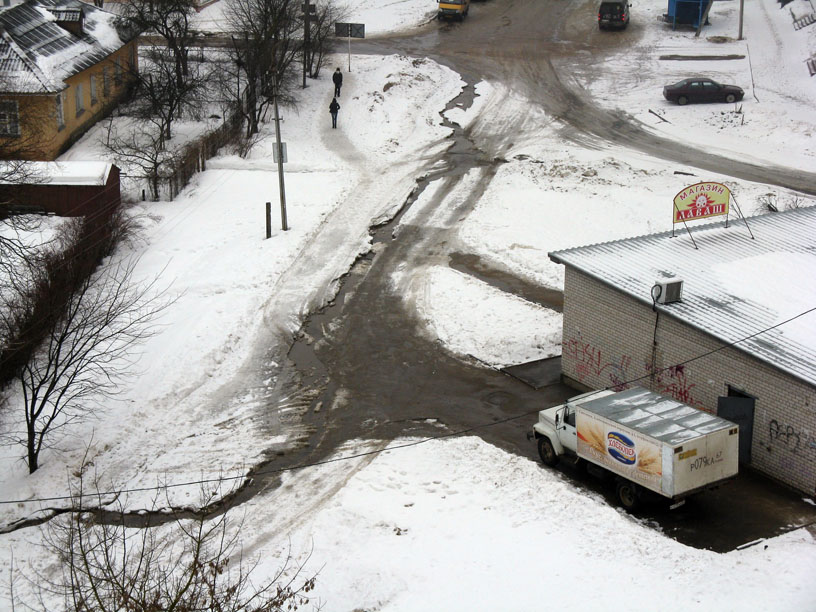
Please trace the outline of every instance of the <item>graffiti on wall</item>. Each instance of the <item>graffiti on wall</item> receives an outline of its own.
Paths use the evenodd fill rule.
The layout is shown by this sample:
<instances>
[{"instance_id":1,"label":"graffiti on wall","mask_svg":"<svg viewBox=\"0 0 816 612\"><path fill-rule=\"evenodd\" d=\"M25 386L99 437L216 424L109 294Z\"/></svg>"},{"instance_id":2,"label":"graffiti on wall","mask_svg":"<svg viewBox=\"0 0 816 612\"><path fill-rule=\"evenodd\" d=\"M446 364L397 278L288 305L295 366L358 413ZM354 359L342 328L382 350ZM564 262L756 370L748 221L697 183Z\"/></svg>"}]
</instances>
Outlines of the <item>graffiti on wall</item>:
<instances>
[{"instance_id":1,"label":"graffiti on wall","mask_svg":"<svg viewBox=\"0 0 816 612\"><path fill-rule=\"evenodd\" d=\"M634 372L632 368L632 357L624 354L615 360L604 354L601 349L590 342L584 340L579 333L578 337L571 337L563 342L562 356L573 363L576 378L582 382L589 378L607 379L615 391L623 390L633 383L650 386L647 380L636 380L641 376L640 372ZM703 409L704 403L693 395L696 384L691 382L684 365L677 365L655 371L652 382L655 391L689 405ZM645 361L643 371L648 375L652 370L651 363Z\"/></svg>"},{"instance_id":2,"label":"graffiti on wall","mask_svg":"<svg viewBox=\"0 0 816 612\"><path fill-rule=\"evenodd\" d=\"M662 394L671 396L673 399L698 408L703 408L703 402L695 398L693 392L697 384L690 382L684 365L677 365L666 368L658 369L654 376L654 387L656 391ZM651 364L647 363L645 366L646 372L651 371Z\"/></svg>"},{"instance_id":3,"label":"graffiti on wall","mask_svg":"<svg viewBox=\"0 0 816 612\"><path fill-rule=\"evenodd\" d=\"M793 425L782 423L781 425L775 418L769 422L769 428L768 433L771 444L777 442L783 445L786 449L795 454L808 454L810 459L816 458L816 436L805 430L797 430Z\"/></svg>"},{"instance_id":4,"label":"graffiti on wall","mask_svg":"<svg viewBox=\"0 0 816 612\"><path fill-rule=\"evenodd\" d=\"M626 389L628 379L627 372L631 365L631 356L623 355L616 361L611 361L605 358L600 348L579 338L570 338L563 342L562 358L566 357L574 363L577 380L582 382L589 377L608 378L615 391Z\"/></svg>"}]
</instances>

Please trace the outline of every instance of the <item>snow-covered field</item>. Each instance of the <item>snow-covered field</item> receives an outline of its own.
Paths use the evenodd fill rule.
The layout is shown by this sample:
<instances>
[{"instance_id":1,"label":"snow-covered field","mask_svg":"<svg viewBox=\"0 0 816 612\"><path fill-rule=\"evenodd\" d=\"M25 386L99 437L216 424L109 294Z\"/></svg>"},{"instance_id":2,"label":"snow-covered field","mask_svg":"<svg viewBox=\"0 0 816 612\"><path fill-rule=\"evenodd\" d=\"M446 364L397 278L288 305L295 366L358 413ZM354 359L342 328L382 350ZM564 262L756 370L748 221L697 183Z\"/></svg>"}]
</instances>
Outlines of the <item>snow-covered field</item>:
<instances>
[{"instance_id":1,"label":"snow-covered field","mask_svg":"<svg viewBox=\"0 0 816 612\"><path fill-rule=\"evenodd\" d=\"M42 456L42 469L29 477L19 448L2 448L1 502L63 495L85 455L102 482L128 488L244 473L270 445L269 432L255 414L264 390L256 384L240 395L228 384L247 370L258 337L278 342L294 331L310 306L330 298L337 279L369 245L368 225L391 216L402 205L423 169L447 145L439 113L465 84L458 75L425 59L353 56L354 71L345 75L338 129L332 131L327 109L332 90L328 73L305 90L298 112L285 109L282 130L289 149L285 178L290 231L277 226L277 176L271 160L271 136L245 160L227 154L215 159L174 202L142 203L131 209L142 220L143 236L124 256L139 255L138 276L147 280L162 271L160 282L177 301L161 320L162 332L146 343L138 371L104 412ZM628 609L816 610L816 543L802 529L726 555L683 546L530 461L507 454L473 437L427 443L287 474L282 487L242 504L244 553L261 558L260 572L272 574L289 547L319 575L315 595L330 610L461 610L598 609L623 601ZM638 49L610 62L618 69L603 80L574 76L601 104L623 109L653 130L738 157L807 169L816 168L813 140L816 79L810 79L803 60L816 52L816 26L794 32L788 10L806 12L809 3L797 0L781 11L773 0L746 0L745 41L712 42L712 36L736 37L735 2L715 2L710 26L698 40L689 32L668 33L655 18L665 7L636 2L633 17L644 24ZM670 229L671 198L691 180L725 181L749 215L764 194L775 193L781 203L795 196L786 191L663 163L614 147L589 151L560 141L543 116L539 131L521 136L470 216L459 224L460 248L545 285L561 287L563 271L545 256L551 250ZM461 273L437 266L412 282L414 303L427 327L450 350L495 365L518 363L560 352L560 318L545 309L504 294ZM660 86L696 70L742 85L748 94L742 104L677 107L660 98ZM447 117L480 133L499 104L506 114L542 112L500 83L478 83L474 107L449 111ZM385 11L358 0L350 4L351 21L366 22L369 34L418 26L434 15L425 0L402 0ZM7 576L10 565L47 567L38 531L30 529L0 536L0 575ZM42 506L60 506L58 501L1 504L2 525L37 513ZM744 53L744 60L674 64L658 57L670 54ZM72 160L99 156L91 134L67 154ZM264 203L273 202L273 237L264 241ZM172 488L173 501L193 502L197 486ZM145 507L151 493L131 494L131 507ZM353 442L337 452L345 457L370 447ZM218 3L199 17L218 23ZM283 429L272 440L284 447L292 435ZM414 206L420 208L435 188L433 181ZM0 608L10 609L6 591L0 587ZM482 305L466 312L454 306L463 302ZM470 176L449 197L462 197Z\"/></svg>"}]
</instances>

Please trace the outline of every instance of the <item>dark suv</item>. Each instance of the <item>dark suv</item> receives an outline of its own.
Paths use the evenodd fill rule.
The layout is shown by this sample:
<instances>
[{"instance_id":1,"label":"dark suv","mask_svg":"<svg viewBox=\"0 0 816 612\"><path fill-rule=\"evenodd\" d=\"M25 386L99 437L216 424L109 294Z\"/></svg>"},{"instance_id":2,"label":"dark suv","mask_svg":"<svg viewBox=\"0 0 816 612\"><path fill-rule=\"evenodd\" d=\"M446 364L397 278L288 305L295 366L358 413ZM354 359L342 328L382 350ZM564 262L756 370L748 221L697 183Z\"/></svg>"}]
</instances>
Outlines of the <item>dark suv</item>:
<instances>
[{"instance_id":1,"label":"dark suv","mask_svg":"<svg viewBox=\"0 0 816 612\"><path fill-rule=\"evenodd\" d=\"M630 4L628 0L603 0L600 5L598 12L598 19L599 29L623 29L627 27L629 20Z\"/></svg>"}]
</instances>

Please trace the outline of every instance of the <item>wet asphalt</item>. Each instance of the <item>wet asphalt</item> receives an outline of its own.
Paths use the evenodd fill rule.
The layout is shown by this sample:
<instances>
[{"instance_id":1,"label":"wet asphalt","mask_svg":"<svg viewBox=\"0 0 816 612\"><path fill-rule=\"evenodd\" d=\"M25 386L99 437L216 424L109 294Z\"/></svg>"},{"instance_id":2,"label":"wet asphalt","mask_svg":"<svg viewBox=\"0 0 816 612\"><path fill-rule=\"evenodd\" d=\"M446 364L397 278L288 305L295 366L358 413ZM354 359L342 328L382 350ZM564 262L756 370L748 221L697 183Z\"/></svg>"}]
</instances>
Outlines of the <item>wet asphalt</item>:
<instances>
[{"instance_id":1,"label":"wet asphalt","mask_svg":"<svg viewBox=\"0 0 816 612\"><path fill-rule=\"evenodd\" d=\"M539 286L457 248L454 228L435 227L418 220L395 231L402 217L432 179L444 181L437 200L449 194L468 171L479 168L481 180L451 216L466 217L502 162L501 150L514 136L511 129L477 137L451 124L452 135L448 152L417 179L417 187L395 219L370 229L375 246L341 279L339 292L331 303L309 315L293 341L277 378L276 397L269 397L270 414L284 402L296 407L294 421L282 425L297 427L302 436L297 446L284 450L270 448L265 461L255 467L245 483L224 500L205 511L218 513L279 485L279 471L324 460L350 439L392 440L401 437L476 435L510 453L537 460L535 445L526 438L539 410L561 402L578 392L550 377L533 386L505 372L489 368L474 358L453 356L427 334L391 281L396 270L421 271L432 265L446 265L544 307L560 312L564 296L555 288ZM570 82L570 71L602 69L605 54L638 36L638 24L614 36L601 36L594 27L593 2L542 2L535 0L475 3L465 24L430 23L414 32L355 44L354 53L398 53L418 57L428 56L455 69L469 84L449 106L466 108L472 103L475 83L485 78L508 83L546 108L560 123L555 127L566 140L592 148L605 139L668 160L813 193L816 177L782 168L758 167L720 158L646 133L625 114L601 110ZM816 507L795 493L745 469L736 481L700 495L674 511L659 503L648 504L638 515L645 523L687 545L723 552L744 546L766 545L763 540L798 527L816 525ZM557 474L577 488L614 506L614 487L567 463L555 468ZM270 429L282 424L271 418Z\"/></svg>"},{"instance_id":2,"label":"wet asphalt","mask_svg":"<svg viewBox=\"0 0 816 612\"><path fill-rule=\"evenodd\" d=\"M464 433L477 436L509 452L537 460L535 445L526 438L539 409L561 402L577 392L555 380L537 389L504 372L485 367L476 360L451 356L440 344L429 339L390 281L394 271L444 264L542 306L560 312L564 298L558 290L535 285L505 269L495 269L475 255L457 250L450 231L418 224L393 232L401 217L431 179L446 181L450 187L439 191L442 199L467 171L482 167L487 184L501 159L502 134L483 141L452 124L453 136L441 170L417 178L417 188L395 220L371 230L375 245L371 253L360 259L345 278L334 303L310 316L290 351L288 392L308 398L310 408L303 413L310 439L299 451L270 461L277 466L320 460L349 439L390 440L400 436L427 437ZM604 52L626 44L626 37L637 36L637 25L616 38L602 37L575 17L592 4L514 2L509 5L477 4L465 24L431 24L411 34L367 42L361 50L374 53L399 52L417 56L427 55L457 70L470 85L450 106L469 107L473 97L472 86L482 78L509 80L564 119L563 137L578 143L604 138L684 163L693 158L697 166L755 180L813 191L813 176L777 168L760 168L712 156L656 138L621 116L598 110L563 83L568 79L554 67L589 61L602 65ZM745 546L765 545L764 540L801 526L816 526L816 507L798 494L745 468L736 480L716 490L702 493L673 511L657 499L638 514L648 525L687 545L722 552ZM614 487L568 464L555 468L561 478L614 506ZM541 37L541 23L561 23L547 37ZM473 201L454 213L466 216Z\"/></svg>"}]
</instances>

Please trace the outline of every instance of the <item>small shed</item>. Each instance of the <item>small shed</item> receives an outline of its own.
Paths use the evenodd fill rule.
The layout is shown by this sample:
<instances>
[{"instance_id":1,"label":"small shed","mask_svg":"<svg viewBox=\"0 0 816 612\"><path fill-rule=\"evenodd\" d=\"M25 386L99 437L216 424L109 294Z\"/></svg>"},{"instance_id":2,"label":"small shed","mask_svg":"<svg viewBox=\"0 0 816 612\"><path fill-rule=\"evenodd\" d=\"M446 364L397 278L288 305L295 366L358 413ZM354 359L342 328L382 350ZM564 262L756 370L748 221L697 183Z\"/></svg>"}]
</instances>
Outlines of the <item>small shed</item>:
<instances>
[{"instance_id":1,"label":"small shed","mask_svg":"<svg viewBox=\"0 0 816 612\"><path fill-rule=\"evenodd\" d=\"M29 180L23 184L0 184L0 200L11 213L29 212L69 217L85 216L118 207L121 203L120 178L120 169L112 163L95 161L64 161L62 162L31 162L27 164L25 173Z\"/></svg>"},{"instance_id":2,"label":"small shed","mask_svg":"<svg viewBox=\"0 0 816 612\"><path fill-rule=\"evenodd\" d=\"M705 19L706 10L711 0L669 0L668 5L668 12L665 16L666 21L670 22L674 28L678 25L690 25L694 27L699 27L701 21Z\"/></svg>"}]
</instances>

